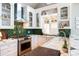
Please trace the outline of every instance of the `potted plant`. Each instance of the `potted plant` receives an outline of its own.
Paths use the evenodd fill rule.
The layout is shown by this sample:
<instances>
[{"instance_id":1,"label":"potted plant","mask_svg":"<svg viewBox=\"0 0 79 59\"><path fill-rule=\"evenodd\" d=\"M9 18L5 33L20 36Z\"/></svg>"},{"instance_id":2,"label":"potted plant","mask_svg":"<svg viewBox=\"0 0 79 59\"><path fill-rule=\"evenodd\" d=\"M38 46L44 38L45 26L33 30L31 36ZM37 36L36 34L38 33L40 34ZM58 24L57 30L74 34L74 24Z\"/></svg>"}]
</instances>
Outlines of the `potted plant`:
<instances>
[{"instance_id":1,"label":"potted plant","mask_svg":"<svg viewBox=\"0 0 79 59\"><path fill-rule=\"evenodd\" d=\"M68 41L64 40L64 43L62 48L63 52L68 53L68 47L67 42Z\"/></svg>"},{"instance_id":2,"label":"potted plant","mask_svg":"<svg viewBox=\"0 0 79 59\"><path fill-rule=\"evenodd\" d=\"M61 39L63 39L64 43L62 47L63 52L68 53L68 46L66 38L66 33L62 30L63 31L59 31L65 36Z\"/></svg>"}]
</instances>

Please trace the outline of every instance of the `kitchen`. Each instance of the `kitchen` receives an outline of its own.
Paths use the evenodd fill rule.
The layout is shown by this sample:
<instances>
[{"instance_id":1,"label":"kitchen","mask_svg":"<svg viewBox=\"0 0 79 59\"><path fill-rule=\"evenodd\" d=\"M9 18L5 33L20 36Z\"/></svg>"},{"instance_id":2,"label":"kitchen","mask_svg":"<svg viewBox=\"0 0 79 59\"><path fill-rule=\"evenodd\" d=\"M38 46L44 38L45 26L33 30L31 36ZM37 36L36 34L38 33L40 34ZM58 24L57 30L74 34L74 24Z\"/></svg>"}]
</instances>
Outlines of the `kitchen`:
<instances>
[{"instance_id":1,"label":"kitchen","mask_svg":"<svg viewBox=\"0 0 79 59\"><path fill-rule=\"evenodd\" d=\"M74 4L66 3L53 3L49 4L45 3L0 3L0 56L27 56L34 55L34 56L37 55L38 57L38 55L47 56L48 54L48 56L52 55L50 56L58 56L63 55L68 56L70 52L70 48L71 48L69 43L69 39L71 39L70 36L73 37L74 37L73 31L74 33L75 31L75 26L71 23L73 22L72 19L75 20L72 18L77 18L79 14L78 13L79 11L75 11L75 10L79 10L79 4L73 3ZM67 47L64 47L68 49L66 50L68 51L62 52L62 47L64 44L63 39L66 39L67 40L66 44L67 42ZM49 48L51 49L44 49L45 50L47 51L47 52L46 51L43 55L40 53L44 52L43 50L42 48L36 49L36 48L40 47L38 46ZM42 51L38 54L38 50ZM31 51L35 50L34 51L36 52L30 52ZM48 53L47 55L47 53L48 51L51 51ZM52 51L51 48L51 46L52 47ZM53 52L52 54L50 52L52 52ZM46 53L46 55L44 55L45 53ZM51 43L53 42L54 44ZM73 25L74 27L72 27ZM36 51L37 49L37 53ZM32 55L30 54L32 53ZM71 53L70 55L72 55ZM74 17L71 17L72 16ZM34 54L35 53L35 55Z\"/></svg>"}]
</instances>

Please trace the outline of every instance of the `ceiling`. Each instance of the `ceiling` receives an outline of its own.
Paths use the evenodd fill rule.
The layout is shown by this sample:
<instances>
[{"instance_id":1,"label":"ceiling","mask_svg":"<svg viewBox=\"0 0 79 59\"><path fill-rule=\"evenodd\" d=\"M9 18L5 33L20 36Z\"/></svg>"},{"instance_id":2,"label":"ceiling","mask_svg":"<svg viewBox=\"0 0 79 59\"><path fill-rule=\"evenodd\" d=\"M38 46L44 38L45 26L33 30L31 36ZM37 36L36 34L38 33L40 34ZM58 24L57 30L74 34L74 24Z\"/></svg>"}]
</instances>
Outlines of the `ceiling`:
<instances>
[{"instance_id":1,"label":"ceiling","mask_svg":"<svg viewBox=\"0 0 79 59\"><path fill-rule=\"evenodd\" d=\"M23 3L23 7L24 6L28 5L35 9L39 8L50 5L55 4L56 3Z\"/></svg>"}]
</instances>

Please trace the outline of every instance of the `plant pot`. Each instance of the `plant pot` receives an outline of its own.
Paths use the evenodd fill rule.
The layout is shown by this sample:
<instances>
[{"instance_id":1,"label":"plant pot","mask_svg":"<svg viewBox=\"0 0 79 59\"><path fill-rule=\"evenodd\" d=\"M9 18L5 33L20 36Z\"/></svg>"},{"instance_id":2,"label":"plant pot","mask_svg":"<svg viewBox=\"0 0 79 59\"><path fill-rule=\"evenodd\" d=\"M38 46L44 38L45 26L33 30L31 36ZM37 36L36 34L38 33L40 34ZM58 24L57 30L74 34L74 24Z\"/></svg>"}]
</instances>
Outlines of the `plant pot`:
<instances>
[{"instance_id":1,"label":"plant pot","mask_svg":"<svg viewBox=\"0 0 79 59\"><path fill-rule=\"evenodd\" d=\"M62 49L64 53L68 53L68 48L62 48Z\"/></svg>"}]
</instances>

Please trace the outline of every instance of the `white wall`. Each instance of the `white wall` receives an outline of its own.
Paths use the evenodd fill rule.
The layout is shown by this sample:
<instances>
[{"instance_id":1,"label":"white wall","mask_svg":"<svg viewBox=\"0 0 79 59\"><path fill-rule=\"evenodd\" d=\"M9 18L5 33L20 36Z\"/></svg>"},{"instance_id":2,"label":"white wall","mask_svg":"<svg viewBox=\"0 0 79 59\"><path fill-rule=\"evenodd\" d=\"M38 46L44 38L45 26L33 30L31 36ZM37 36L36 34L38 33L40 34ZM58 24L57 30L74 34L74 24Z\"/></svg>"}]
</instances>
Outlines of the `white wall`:
<instances>
[{"instance_id":1,"label":"white wall","mask_svg":"<svg viewBox=\"0 0 79 59\"><path fill-rule=\"evenodd\" d=\"M2 14L1 10L0 8L0 26L1 26L1 12ZM1 3L0 2L0 7L1 9L2 8Z\"/></svg>"},{"instance_id":2,"label":"white wall","mask_svg":"<svg viewBox=\"0 0 79 59\"><path fill-rule=\"evenodd\" d=\"M76 33L75 24L76 17L79 17L79 3L74 3L70 5L72 6L69 8L71 8L70 13L70 17L71 23L70 21L71 29L71 35L74 36L74 35L77 36L76 34L79 34L77 31Z\"/></svg>"}]
</instances>

